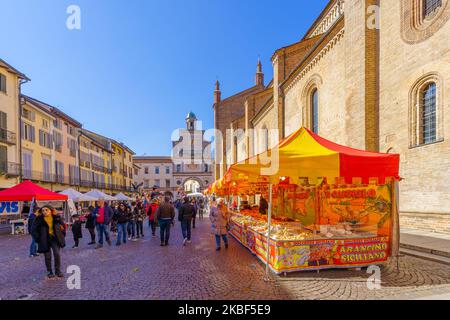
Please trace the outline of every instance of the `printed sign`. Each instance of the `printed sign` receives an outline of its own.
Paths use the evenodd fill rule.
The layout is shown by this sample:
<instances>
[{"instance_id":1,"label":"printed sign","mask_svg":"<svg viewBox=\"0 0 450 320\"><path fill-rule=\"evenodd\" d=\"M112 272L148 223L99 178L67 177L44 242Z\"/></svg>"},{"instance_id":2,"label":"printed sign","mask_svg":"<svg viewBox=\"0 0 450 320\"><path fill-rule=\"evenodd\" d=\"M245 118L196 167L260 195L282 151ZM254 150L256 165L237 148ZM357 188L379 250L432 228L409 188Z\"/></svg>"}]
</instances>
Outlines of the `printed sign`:
<instances>
[{"instance_id":1,"label":"printed sign","mask_svg":"<svg viewBox=\"0 0 450 320\"><path fill-rule=\"evenodd\" d=\"M20 214L20 206L18 201L12 201L10 202L0 202L0 215L15 215Z\"/></svg>"}]
</instances>

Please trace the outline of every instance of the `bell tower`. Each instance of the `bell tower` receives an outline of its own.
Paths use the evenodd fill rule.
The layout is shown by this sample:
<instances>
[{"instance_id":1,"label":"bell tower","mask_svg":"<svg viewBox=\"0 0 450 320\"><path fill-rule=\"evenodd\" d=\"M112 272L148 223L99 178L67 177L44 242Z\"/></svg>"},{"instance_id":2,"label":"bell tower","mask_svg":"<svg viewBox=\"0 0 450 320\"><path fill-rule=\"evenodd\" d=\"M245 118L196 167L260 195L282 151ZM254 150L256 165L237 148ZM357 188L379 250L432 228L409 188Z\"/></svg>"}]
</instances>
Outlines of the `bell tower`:
<instances>
[{"instance_id":1,"label":"bell tower","mask_svg":"<svg viewBox=\"0 0 450 320\"><path fill-rule=\"evenodd\" d=\"M221 100L221 95L220 84L218 80L216 82L214 94L214 104L216 104L220 102Z\"/></svg>"},{"instance_id":2,"label":"bell tower","mask_svg":"<svg viewBox=\"0 0 450 320\"><path fill-rule=\"evenodd\" d=\"M197 129L196 122L197 124L197 119L195 114L193 112L189 112L186 118L186 126L187 130L192 131Z\"/></svg>"},{"instance_id":3,"label":"bell tower","mask_svg":"<svg viewBox=\"0 0 450 320\"><path fill-rule=\"evenodd\" d=\"M258 59L257 70L255 77L255 85L260 86L264 86L264 74L262 70L262 64L260 59Z\"/></svg>"}]
</instances>

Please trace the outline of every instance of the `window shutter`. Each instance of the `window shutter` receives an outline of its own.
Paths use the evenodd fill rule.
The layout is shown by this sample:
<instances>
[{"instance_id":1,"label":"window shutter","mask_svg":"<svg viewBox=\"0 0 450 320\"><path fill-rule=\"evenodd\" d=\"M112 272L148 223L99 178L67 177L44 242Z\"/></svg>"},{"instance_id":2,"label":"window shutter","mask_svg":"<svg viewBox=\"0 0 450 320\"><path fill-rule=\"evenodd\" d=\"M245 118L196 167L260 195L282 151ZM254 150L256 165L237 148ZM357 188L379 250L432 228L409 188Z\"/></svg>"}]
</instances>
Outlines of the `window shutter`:
<instances>
[{"instance_id":1,"label":"window shutter","mask_svg":"<svg viewBox=\"0 0 450 320\"><path fill-rule=\"evenodd\" d=\"M5 129L7 129L7 114L3 112L0 112L0 128Z\"/></svg>"},{"instance_id":2,"label":"window shutter","mask_svg":"<svg viewBox=\"0 0 450 320\"><path fill-rule=\"evenodd\" d=\"M35 137L35 130L34 126L29 126L31 135L31 142L34 142L32 143L36 142Z\"/></svg>"},{"instance_id":3,"label":"window shutter","mask_svg":"<svg viewBox=\"0 0 450 320\"><path fill-rule=\"evenodd\" d=\"M44 145L43 142L43 138L44 140L43 135L43 131L41 130L39 130L39 143L42 147Z\"/></svg>"},{"instance_id":4,"label":"window shutter","mask_svg":"<svg viewBox=\"0 0 450 320\"><path fill-rule=\"evenodd\" d=\"M2 164L7 162L7 147L3 146L0 146L0 163L2 163Z\"/></svg>"},{"instance_id":5,"label":"window shutter","mask_svg":"<svg viewBox=\"0 0 450 320\"><path fill-rule=\"evenodd\" d=\"M47 134L48 136L48 148L52 149L53 147L53 135L51 134Z\"/></svg>"},{"instance_id":6,"label":"window shutter","mask_svg":"<svg viewBox=\"0 0 450 320\"><path fill-rule=\"evenodd\" d=\"M4 92L5 94L6 92L6 77L2 74L0 74L0 91Z\"/></svg>"}]
</instances>

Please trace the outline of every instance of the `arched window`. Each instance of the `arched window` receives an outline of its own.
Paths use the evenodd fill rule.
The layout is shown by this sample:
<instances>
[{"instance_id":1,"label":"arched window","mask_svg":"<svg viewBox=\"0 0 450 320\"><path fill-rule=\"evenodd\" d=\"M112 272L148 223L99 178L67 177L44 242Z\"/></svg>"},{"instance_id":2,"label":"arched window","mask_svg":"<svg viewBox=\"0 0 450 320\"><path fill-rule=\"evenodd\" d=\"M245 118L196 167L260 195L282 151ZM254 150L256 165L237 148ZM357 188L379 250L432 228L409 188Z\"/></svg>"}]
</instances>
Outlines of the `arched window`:
<instances>
[{"instance_id":1,"label":"arched window","mask_svg":"<svg viewBox=\"0 0 450 320\"><path fill-rule=\"evenodd\" d=\"M442 0L423 0L423 14L424 18L426 18L433 15L441 6L442 8Z\"/></svg>"},{"instance_id":2,"label":"arched window","mask_svg":"<svg viewBox=\"0 0 450 320\"><path fill-rule=\"evenodd\" d=\"M410 133L410 147L415 147L436 142L444 141L443 112L443 94L442 90L443 82L442 77L436 73L428 73L417 81L410 92L410 102L409 117L410 125L409 129Z\"/></svg>"},{"instance_id":3,"label":"arched window","mask_svg":"<svg viewBox=\"0 0 450 320\"><path fill-rule=\"evenodd\" d=\"M310 100L311 108L311 129L314 133L318 134L319 129L318 112L319 114L318 107L319 109L318 100L318 91L315 87L311 93L311 102Z\"/></svg>"},{"instance_id":4,"label":"arched window","mask_svg":"<svg viewBox=\"0 0 450 320\"><path fill-rule=\"evenodd\" d=\"M424 41L434 35L437 31L443 27L450 18L450 0L400 0L401 14L402 19L400 19L402 37L404 41L411 44L415 44Z\"/></svg>"},{"instance_id":5,"label":"arched window","mask_svg":"<svg viewBox=\"0 0 450 320\"><path fill-rule=\"evenodd\" d=\"M421 135L422 143L425 144L435 142L437 137L436 132L436 83L432 82L427 85L423 90L421 94L422 98L421 111L421 123L422 121Z\"/></svg>"}]
</instances>

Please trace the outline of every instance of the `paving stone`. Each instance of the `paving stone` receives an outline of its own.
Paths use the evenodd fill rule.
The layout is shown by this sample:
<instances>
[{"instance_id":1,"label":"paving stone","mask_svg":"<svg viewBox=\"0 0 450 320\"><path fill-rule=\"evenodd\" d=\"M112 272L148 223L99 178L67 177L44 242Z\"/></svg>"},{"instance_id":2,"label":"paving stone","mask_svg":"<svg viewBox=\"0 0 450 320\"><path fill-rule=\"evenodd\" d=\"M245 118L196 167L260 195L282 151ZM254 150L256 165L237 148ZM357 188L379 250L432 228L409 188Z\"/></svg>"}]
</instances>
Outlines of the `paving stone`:
<instances>
[{"instance_id":1,"label":"paving stone","mask_svg":"<svg viewBox=\"0 0 450 320\"><path fill-rule=\"evenodd\" d=\"M323 270L319 273L315 272L306 272L290 274L286 276L274 276L275 282L264 282L265 266L233 239L228 250L216 252L214 239L210 232L210 222L206 219L198 223L198 227L193 232L193 244L183 248L179 223L172 229L170 245L166 247L159 247L159 238L151 238L146 226L147 236L142 240L128 243L119 247L106 245L103 249L97 250L87 245L88 237L86 232L79 249L71 249L72 244L71 235L67 239L67 247L62 252L62 262L64 270L68 265L78 265L81 270L81 290L69 290L66 285L68 274L64 280L44 280L46 275L43 256L35 258L27 258L30 236L0 236L0 300L14 299L77 299L84 300L107 299L135 300L144 299L156 300L161 299L190 299L194 300L219 299L231 300L254 299L285 300L294 299L413 299L450 294L450 266L409 256L400 256L399 261L399 272L394 261L381 267L381 290L368 290L366 283L369 276L364 268L360 271L348 270Z\"/></svg>"}]
</instances>

